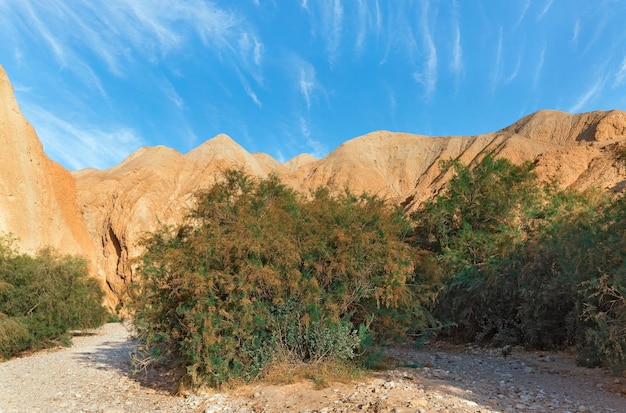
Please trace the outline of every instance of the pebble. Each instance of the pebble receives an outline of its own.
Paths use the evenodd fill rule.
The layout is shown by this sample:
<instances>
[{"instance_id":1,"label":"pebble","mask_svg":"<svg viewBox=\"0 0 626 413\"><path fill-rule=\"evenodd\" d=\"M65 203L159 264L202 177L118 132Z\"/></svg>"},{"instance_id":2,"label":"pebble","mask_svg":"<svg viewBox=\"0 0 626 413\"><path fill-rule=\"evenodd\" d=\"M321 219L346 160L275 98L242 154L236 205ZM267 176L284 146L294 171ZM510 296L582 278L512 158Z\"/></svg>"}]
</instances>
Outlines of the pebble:
<instances>
[{"instance_id":1,"label":"pebble","mask_svg":"<svg viewBox=\"0 0 626 413\"><path fill-rule=\"evenodd\" d=\"M471 346L452 352L442 350L426 352L399 349L397 359L406 359L420 368L399 368L378 373L376 378L354 384L333 384L333 388L322 390L315 406L303 406L296 395L260 385L251 389L248 397L237 396L233 393L187 394L183 397L172 396L157 389L144 387L130 375L130 367L127 363L129 347L124 340L106 339L58 359L46 357L44 364L34 364L38 355L0 364L0 381L3 387L0 397L0 413L27 411L74 411L108 413L136 413L148 411L158 411L162 413L242 413L286 411L308 413L345 413L357 411L388 413L416 413L452 411L462 413L528 412L615 413L623 410L595 406L604 406L605 397L620 397L605 392L602 385L595 382L592 373L584 379L591 383L573 381L577 378L564 375L560 357L556 365L543 364L554 361L551 356L537 357L535 365L519 356L524 352L520 349L505 359L497 350L487 350ZM37 365L61 372L52 380L44 378L37 383ZM39 394L47 383L54 385L39 404L30 396L21 395ZM624 380L616 378L606 382L621 384ZM14 400L11 404L6 401L7 394ZM547 376L552 367L556 376ZM108 358L99 355L99 347ZM82 353L89 354L88 361Z\"/></svg>"}]
</instances>

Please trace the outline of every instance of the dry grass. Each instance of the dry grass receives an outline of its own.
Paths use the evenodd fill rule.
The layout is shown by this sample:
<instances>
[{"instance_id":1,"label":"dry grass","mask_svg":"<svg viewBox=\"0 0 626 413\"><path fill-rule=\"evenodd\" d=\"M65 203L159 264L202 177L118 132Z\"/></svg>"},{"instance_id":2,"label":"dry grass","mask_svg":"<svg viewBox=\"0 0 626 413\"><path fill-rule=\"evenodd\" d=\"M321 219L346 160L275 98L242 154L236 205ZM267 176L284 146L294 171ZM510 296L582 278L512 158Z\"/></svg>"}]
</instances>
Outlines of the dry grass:
<instances>
[{"instance_id":1,"label":"dry grass","mask_svg":"<svg viewBox=\"0 0 626 413\"><path fill-rule=\"evenodd\" d=\"M331 361L316 363L287 362L274 363L270 365L260 378L262 382L270 384L289 384L304 381L312 381L318 390L328 387L331 383L347 383L362 379L370 374L370 371L356 366L352 362Z\"/></svg>"}]
</instances>

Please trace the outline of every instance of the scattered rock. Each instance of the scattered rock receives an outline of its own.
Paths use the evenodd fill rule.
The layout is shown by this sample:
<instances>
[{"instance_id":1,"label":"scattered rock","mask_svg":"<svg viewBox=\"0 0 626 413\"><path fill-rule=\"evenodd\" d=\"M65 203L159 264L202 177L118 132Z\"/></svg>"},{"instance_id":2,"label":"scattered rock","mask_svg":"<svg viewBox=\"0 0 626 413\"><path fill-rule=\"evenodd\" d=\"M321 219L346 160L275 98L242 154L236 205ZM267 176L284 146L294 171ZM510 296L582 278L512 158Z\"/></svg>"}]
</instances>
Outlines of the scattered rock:
<instances>
[{"instance_id":1,"label":"scattered rock","mask_svg":"<svg viewBox=\"0 0 626 413\"><path fill-rule=\"evenodd\" d=\"M597 386L602 374L586 375L587 370L575 366L573 357L564 354L551 363L556 373L551 374L543 356L518 350L505 359L489 349L434 344L431 349L389 348L388 352L396 360L407 360L422 365L432 363L430 368L399 368L376 373L373 378L357 383L333 383L332 387L319 390L310 381L280 386L259 383L229 392L177 396L157 387L143 376L132 376L128 355L133 347L126 330L120 324L109 324L94 336L75 337L75 347L53 352L45 352L0 364L0 413L30 411L61 411L105 413L136 413L154 411L165 413L253 413L266 412L347 413L351 412L406 413L442 412L475 413L530 412L610 413L623 412L625 398L618 393L605 391L605 386ZM622 378L604 379L608 386L622 386ZM532 378L528 376L528 369L532 369Z\"/></svg>"}]
</instances>

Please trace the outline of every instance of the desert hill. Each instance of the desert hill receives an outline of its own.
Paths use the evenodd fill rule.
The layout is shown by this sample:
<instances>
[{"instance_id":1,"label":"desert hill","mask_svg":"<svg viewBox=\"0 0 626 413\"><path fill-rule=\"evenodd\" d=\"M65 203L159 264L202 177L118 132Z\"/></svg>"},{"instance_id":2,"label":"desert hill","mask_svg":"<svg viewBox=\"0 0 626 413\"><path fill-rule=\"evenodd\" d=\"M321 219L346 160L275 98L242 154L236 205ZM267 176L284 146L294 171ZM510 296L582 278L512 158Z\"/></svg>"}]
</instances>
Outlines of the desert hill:
<instances>
[{"instance_id":1,"label":"desert hill","mask_svg":"<svg viewBox=\"0 0 626 413\"><path fill-rule=\"evenodd\" d=\"M562 187L583 188L595 186L612 191L621 191L626 185L626 173L614 160L614 148L626 141L626 113L621 111L599 111L574 115L556 111L541 111L530 115L499 131L473 136L434 137L385 131L377 131L345 142L322 160L304 154L282 164L264 153L250 153L226 135L217 135L186 154L162 146L141 148L116 166L105 170L87 169L70 173L46 157L34 131L21 114L13 96L12 88L4 71L0 71L0 139L4 143L0 206L0 232L11 232L19 237L21 249L30 252L49 244L62 252L86 255L92 264L92 273L107 284L109 304L114 305L133 277L132 259L141 253L138 242L146 232L155 230L161 223L172 224L180 220L192 204L194 192L212 185L224 170L236 168L258 177L276 174L289 186L304 192L326 185L338 191L348 188L356 193L368 191L413 211L421 202L442 190L450 176L440 169L440 160L458 159L467 164L475 162L487 153L510 159L513 163L534 162L539 176L546 180L556 180Z\"/></svg>"}]
</instances>

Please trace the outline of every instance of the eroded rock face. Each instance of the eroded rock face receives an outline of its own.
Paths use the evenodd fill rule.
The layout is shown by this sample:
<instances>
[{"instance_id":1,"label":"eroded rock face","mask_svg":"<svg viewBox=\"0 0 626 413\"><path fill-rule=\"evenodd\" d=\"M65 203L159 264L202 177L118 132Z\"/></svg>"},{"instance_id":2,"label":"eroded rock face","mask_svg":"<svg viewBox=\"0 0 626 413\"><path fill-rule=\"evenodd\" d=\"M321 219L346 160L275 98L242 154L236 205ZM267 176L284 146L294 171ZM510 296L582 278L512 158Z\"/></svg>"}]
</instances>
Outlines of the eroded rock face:
<instances>
[{"instance_id":1,"label":"eroded rock face","mask_svg":"<svg viewBox=\"0 0 626 413\"><path fill-rule=\"evenodd\" d=\"M413 211L422 202L443 190L451 174L441 170L440 160L457 159L466 164L475 163L487 153L506 158L515 163L534 162L540 179L557 181L561 186L579 189L595 186L611 191L622 191L626 185L626 168L614 160L614 147L626 143L626 113L621 111L599 111L575 115L554 111L541 111L530 115L499 131L476 136L433 137L384 131L375 132L347 141L323 159L302 155L282 164L265 154L251 154L226 135L219 135L186 154L160 146L139 149L119 165L103 171L87 169L70 173L47 158L34 131L21 114L13 96L12 88L4 72L0 67L0 140L2 144L0 194L0 231L13 233L20 238L20 246L26 253L50 245L64 253L81 254L90 260L92 274L100 279L108 291L108 304L114 308L134 278L134 259L141 255L140 239L163 224L179 223L193 204L195 191L211 187L225 170L237 168L259 178L274 174L296 190L306 192L324 185L341 192L347 187L356 194L367 191Z\"/></svg>"},{"instance_id":2,"label":"eroded rock face","mask_svg":"<svg viewBox=\"0 0 626 413\"><path fill-rule=\"evenodd\" d=\"M96 257L96 250L77 205L75 181L71 174L60 165L50 160L45 154L41 143L32 127L23 116L14 98L13 89L3 68L0 65L0 145L2 149L0 153L0 233L11 234L18 238L18 248L23 252L32 254L45 247L51 247L62 253L85 256L93 263ZM98 268L92 265L91 274L98 275Z\"/></svg>"}]
</instances>

